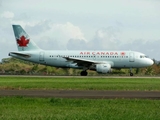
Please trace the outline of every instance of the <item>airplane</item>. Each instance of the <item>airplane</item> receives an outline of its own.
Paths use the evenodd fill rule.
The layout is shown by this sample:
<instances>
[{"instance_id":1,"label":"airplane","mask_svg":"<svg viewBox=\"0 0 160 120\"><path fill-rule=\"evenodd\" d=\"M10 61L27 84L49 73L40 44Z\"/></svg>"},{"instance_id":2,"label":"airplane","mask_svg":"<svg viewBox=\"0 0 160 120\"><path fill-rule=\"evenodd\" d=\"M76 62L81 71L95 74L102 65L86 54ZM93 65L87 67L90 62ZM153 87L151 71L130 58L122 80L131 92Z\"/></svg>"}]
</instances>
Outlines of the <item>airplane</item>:
<instances>
[{"instance_id":1,"label":"airplane","mask_svg":"<svg viewBox=\"0 0 160 120\"><path fill-rule=\"evenodd\" d=\"M132 69L133 68L138 68L147 67L153 65L153 60L148 57L144 54L139 52L133 51L98 51L92 50L94 51L84 50L43 50L38 47L25 31L20 25L12 25L15 37L18 50L19 51L13 51L9 53L9 56L28 61L35 63L51 66L63 68L69 68L82 69L81 73L79 74L82 76L87 76L88 73L87 70L93 70L97 72L97 73L101 73L105 74L109 73L114 69L129 68L130 70L130 76L133 76Z\"/></svg>"}]
</instances>

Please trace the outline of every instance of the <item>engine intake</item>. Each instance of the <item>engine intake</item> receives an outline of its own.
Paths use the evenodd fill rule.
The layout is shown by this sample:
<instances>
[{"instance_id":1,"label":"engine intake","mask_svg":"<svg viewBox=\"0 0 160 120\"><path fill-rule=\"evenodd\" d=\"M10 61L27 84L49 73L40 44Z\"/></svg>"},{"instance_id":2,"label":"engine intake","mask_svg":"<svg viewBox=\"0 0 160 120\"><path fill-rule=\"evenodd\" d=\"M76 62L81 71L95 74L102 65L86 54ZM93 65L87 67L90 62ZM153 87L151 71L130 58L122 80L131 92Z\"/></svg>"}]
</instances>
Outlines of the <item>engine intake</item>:
<instances>
[{"instance_id":1,"label":"engine intake","mask_svg":"<svg viewBox=\"0 0 160 120\"><path fill-rule=\"evenodd\" d=\"M96 67L96 71L99 73L107 73L111 72L111 65L109 64L97 64Z\"/></svg>"}]
</instances>

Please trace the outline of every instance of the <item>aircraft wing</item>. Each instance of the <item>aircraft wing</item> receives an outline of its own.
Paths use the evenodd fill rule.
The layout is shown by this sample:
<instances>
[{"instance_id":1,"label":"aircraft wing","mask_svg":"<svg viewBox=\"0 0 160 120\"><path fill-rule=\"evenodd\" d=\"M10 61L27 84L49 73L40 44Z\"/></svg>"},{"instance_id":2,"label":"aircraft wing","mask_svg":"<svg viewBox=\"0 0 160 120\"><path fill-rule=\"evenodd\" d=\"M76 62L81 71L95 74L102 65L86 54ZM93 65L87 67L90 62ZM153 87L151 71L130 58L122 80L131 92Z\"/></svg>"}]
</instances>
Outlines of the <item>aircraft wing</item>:
<instances>
[{"instance_id":1,"label":"aircraft wing","mask_svg":"<svg viewBox=\"0 0 160 120\"><path fill-rule=\"evenodd\" d=\"M64 58L68 61L74 61L72 62L77 63L78 66L89 66L93 64L101 64L105 62L101 61L97 61L84 59L79 58L67 57L62 57Z\"/></svg>"}]
</instances>

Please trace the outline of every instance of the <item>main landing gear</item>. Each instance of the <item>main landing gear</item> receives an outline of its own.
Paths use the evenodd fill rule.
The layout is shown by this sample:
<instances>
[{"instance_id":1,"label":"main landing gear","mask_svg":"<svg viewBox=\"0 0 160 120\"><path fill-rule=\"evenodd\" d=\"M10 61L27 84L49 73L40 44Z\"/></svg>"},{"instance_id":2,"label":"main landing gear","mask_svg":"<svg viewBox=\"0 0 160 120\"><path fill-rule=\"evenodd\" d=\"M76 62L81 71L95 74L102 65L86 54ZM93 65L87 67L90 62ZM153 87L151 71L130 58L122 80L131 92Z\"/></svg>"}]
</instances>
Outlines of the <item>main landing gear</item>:
<instances>
[{"instance_id":1,"label":"main landing gear","mask_svg":"<svg viewBox=\"0 0 160 120\"><path fill-rule=\"evenodd\" d=\"M88 72L86 71L81 71L80 75L83 76L87 76Z\"/></svg>"},{"instance_id":2,"label":"main landing gear","mask_svg":"<svg viewBox=\"0 0 160 120\"><path fill-rule=\"evenodd\" d=\"M131 67L130 70L130 76L133 76L132 69Z\"/></svg>"}]
</instances>

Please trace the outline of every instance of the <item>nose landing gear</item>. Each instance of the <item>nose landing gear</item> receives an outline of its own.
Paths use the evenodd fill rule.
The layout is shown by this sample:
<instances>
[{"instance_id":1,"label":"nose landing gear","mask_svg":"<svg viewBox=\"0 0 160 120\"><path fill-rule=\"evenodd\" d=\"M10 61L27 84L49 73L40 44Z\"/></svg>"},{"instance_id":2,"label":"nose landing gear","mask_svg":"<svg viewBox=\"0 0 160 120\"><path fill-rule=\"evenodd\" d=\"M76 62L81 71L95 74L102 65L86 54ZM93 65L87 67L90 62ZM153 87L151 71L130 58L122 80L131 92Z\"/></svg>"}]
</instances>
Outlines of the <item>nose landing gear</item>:
<instances>
[{"instance_id":1,"label":"nose landing gear","mask_svg":"<svg viewBox=\"0 0 160 120\"><path fill-rule=\"evenodd\" d=\"M130 76L133 76L133 74L134 73L130 72Z\"/></svg>"},{"instance_id":2,"label":"nose landing gear","mask_svg":"<svg viewBox=\"0 0 160 120\"><path fill-rule=\"evenodd\" d=\"M130 70L130 76L133 76L132 69L131 67Z\"/></svg>"}]
</instances>

